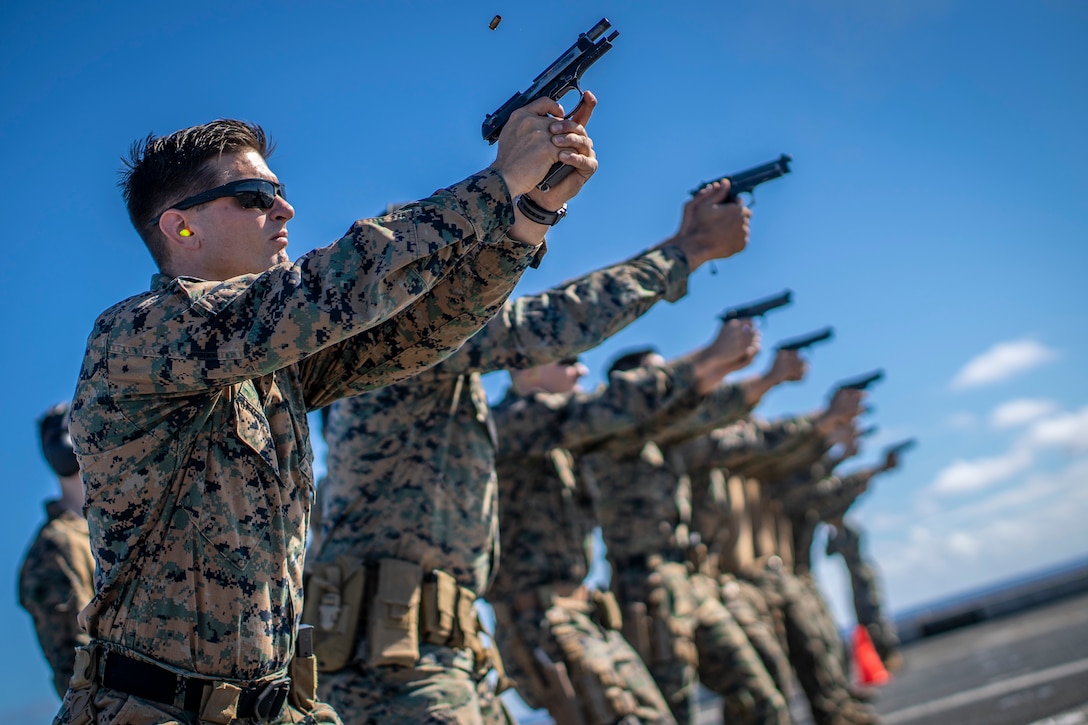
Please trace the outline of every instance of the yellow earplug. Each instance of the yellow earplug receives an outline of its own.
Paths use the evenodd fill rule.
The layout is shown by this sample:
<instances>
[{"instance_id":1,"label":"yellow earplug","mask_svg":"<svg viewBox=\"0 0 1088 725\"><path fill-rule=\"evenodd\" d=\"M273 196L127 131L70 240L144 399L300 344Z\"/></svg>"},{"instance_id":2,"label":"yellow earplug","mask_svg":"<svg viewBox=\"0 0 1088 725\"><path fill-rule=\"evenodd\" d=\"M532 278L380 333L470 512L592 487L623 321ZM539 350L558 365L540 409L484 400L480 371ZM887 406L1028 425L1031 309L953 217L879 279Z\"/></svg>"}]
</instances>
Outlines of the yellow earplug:
<instances>
[{"instance_id":1,"label":"yellow earplug","mask_svg":"<svg viewBox=\"0 0 1088 725\"><path fill-rule=\"evenodd\" d=\"M184 237L188 237L192 235L192 231L186 228L183 228L183 229L179 231L179 235Z\"/></svg>"}]
</instances>

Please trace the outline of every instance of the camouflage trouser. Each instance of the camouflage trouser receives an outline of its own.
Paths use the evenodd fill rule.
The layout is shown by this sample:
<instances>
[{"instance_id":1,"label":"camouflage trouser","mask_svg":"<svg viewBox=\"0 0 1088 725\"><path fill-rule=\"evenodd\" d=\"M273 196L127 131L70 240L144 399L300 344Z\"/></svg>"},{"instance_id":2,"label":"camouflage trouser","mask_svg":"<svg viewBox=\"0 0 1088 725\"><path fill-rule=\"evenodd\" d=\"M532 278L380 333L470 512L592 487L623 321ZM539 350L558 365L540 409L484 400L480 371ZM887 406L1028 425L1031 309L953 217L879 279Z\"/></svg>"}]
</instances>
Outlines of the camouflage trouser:
<instances>
[{"instance_id":1,"label":"camouflage trouser","mask_svg":"<svg viewBox=\"0 0 1088 725\"><path fill-rule=\"evenodd\" d=\"M215 693L206 693L202 711L198 714L101 686L92 679L98 666L92 647L77 648L75 671L53 725L244 725L252 721L231 718L236 697L233 704L216 697ZM313 659L297 661L301 666L291 671L295 684L278 717L267 722L273 725L342 725L342 721L328 704L313 699L313 678L315 673ZM299 680L306 681L299 687Z\"/></svg>"},{"instance_id":2,"label":"camouflage trouser","mask_svg":"<svg viewBox=\"0 0 1088 725\"><path fill-rule=\"evenodd\" d=\"M642 660L618 631L603 625L594 604L568 598L553 598L551 607L545 612L530 607L521 611L504 602L493 602L496 615L496 640L509 676L516 681L519 694L532 708L546 707L558 725L594 725L650 723L677 725L664 698Z\"/></svg>"},{"instance_id":3,"label":"camouflage trouser","mask_svg":"<svg viewBox=\"0 0 1088 725\"><path fill-rule=\"evenodd\" d=\"M787 703L741 628L722 602L717 581L700 574L691 574L684 563L663 563L641 577L641 584L635 584L630 570L620 573L621 589L632 594L641 589L641 596L630 596L625 604L625 631L645 641L647 635L637 633L637 622L626 622L627 610L637 614L638 604L644 603L645 616L651 621L641 629L650 633L650 659L647 663L680 722L693 722L692 697L697 679L711 690L723 696L725 719L729 723L786 724L791 722Z\"/></svg>"},{"instance_id":4,"label":"camouflage trouser","mask_svg":"<svg viewBox=\"0 0 1088 725\"><path fill-rule=\"evenodd\" d=\"M760 657L764 666L787 701L793 697L793 674L785 647L785 632L782 622L776 619L760 589L752 583L737 578L731 574L723 574L720 578L723 603L740 626Z\"/></svg>"},{"instance_id":5,"label":"camouflage trouser","mask_svg":"<svg viewBox=\"0 0 1088 725\"><path fill-rule=\"evenodd\" d=\"M876 572L873 567L866 563L861 552L861 532L844 523L835 526L827 544L827 555L837 553L842 556L850 575L854 606L857 622L866 628L878 654L886 664L899 656L899 639L895 626L883 616L883 605L881 591Z\"/></svg>"},{"instance_id":6,"label":"camouflage trouser","mask_svg":"<svg viewBox=\"0 0 1088 725\"><path fill-rule=\"evenodd\" d=\"M763 592L772 609L778 608L785 629L789 659L807 697L816 725L865 725L880 721L872 707L853 697L843 665L843 647L841 638L828 618L826 606L811 580L807 582L775 565L768 565L751 574L752 580Z\"/></svg>"},{"instance_id":7,"label":"camouflage trouser","mask_svg":"<svg viewBox=\"0 0 1088 725\"><path fill-rule=\"evenodd\" d=\"M415 725L423 723L452 723L468 725L512 725L512 720L490 682L474 674L474 654L468 650L421 643L419 660L414 668L387 666L370 668L350 666L333 673L321 673L318 692L322 699L330 703L344 719L345 725L363 725L367 723L380 723L384 725Z\"/></svg>"}]
</instances>

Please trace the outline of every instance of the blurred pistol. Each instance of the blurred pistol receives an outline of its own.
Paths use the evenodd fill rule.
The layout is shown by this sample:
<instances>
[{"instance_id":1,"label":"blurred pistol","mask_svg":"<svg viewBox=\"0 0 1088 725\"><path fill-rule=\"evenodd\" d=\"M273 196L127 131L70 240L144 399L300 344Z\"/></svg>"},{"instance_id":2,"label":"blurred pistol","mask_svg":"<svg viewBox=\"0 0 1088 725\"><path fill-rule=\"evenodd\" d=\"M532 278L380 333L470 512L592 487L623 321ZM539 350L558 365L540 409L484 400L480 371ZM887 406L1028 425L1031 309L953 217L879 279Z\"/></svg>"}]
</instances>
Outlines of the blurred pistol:
<instances>
[{"instance_id":1,"label":"blurred pistol","mask_svg":"<svg viewBox=\"0 0 1088 725\"><path fill-rule=\"evenodd\" d=\"M879 381L883 378L884 372L881 368L868 374L855 378L844 381L837 386L837 389L867 390L870 386Z\"/></svg>"},{"instance_id":2,"label":"blurred pistol","mask_svg":"<svg viewBox=\"0 0 1088 725\"><path fill-rule=\"evenodd\" d=\"M790 172L789 163L793 160L789 154L782 154L777 160L751 168L711 181L702 183L695 189L690 192L693 196L715 181L730 180L730 191L723 203L727 203L734 200L742 193L753 194L755 188L762 183L776 179Z\"/></svg>"},{"instance_id":3,"label":"blurred pistol","mask_svg":"<svg viewBox=\"0 0 1088 725\"><path fill-rule=\"evenodd\" d=\"M748 319L762 316L770 311L790 304L792 300L792 290L787 290L779 295L754 302L747 305L728 309L718 317L724 323L736 319Z\"/></svg>"},{"instance_id":4,"label":"blurred pistol","mask_svg":"<svg viewBox=\"0 0 1088 725\"><path fill-rule=\"evenodd\" d=\"M599 22L587 32L579 35L575 43L543 72L535 78L528 89L513 96L495 112L486 116L482 128L482 135L490 144L494 144L514 111L545 95L557 101L570 91L582 92L580 82L583 72L612 47L612 41L620 34L614 30L607 38L597 41L612 25L605 17ZM537 187L543 191L547 191L572 172L573 168L557 161Z\"/></svg>"},{"instance_id":5,"label":"blurred pistol","mask_svg":"<svg viewBox=\"0 0 1088 725\"><path fill-rule=\"evenodd\" d=\"M884 450L885 456L898 455L915 447L917 443L917 439L911 438L889 446Z\"/></svg>"},{"instance_id":6,"label":"blurred pistol","mask_svg":"<svg viewBox=\"0 0 1088 725\"><path fill-rule=\"evenodd\" d=\"M833 337L833 328L829 326L808 335L794 338L784 341L777 345L776 349L779 351L798 351L824 341L829 340Z\"/></svg>"}]
</instances>

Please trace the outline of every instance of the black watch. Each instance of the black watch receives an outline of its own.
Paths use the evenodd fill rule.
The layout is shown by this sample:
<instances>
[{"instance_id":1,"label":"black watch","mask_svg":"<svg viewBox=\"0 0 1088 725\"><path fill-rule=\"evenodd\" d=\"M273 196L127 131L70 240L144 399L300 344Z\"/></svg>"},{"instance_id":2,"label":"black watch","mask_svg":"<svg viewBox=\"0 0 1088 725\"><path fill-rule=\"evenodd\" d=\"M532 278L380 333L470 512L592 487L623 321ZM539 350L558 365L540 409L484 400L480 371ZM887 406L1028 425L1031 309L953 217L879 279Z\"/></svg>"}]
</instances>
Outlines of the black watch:
<instances>
[{"instance_id":1,"label":"black watch","mask_svg":"<svg viewBox=\"0 0 1088 725\"><path fill-rule=\"evenodd\" d=\"M565 204L555 211L546 210L534 201L527 195L522 195L517 198L516 203L517 208L530 220L539 224L553 226L559 222L567 213L566 204Z\"/></svg>"}]
</instances>

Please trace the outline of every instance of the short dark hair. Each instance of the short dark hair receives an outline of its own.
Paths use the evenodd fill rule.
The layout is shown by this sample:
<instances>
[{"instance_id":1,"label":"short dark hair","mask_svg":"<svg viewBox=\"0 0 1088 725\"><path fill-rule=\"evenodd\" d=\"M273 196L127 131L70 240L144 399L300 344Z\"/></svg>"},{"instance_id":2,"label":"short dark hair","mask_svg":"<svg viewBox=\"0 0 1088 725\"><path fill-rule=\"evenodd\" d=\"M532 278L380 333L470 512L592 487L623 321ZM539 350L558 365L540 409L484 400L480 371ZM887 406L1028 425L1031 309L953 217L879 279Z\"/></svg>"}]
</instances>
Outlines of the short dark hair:
<instances>
[{"instance_id":1,"label":"short dark hair","mask_svg":"<svg viewBox=\"0 0 1088 725\"><path fill-rule=\"evenodd\" d=\"M43 457L58 476L64 477L73 475L79 472L79 466L69 432L68 427L69 403L62 402L46 410L38 421L39 432Z\"/></svg>"},{"instance_id":2,"label":"short dark hair","mask_svg":"<svg viewBox=\"0 0 1088 725\"><path fill-rule=\"evenodd\" d=\"M645 364L648 357L657 353L656 348L651 346L625 352L613 360L608 370L608 375L610 378L613 373L626 371L641 367Z\"/></svg>"},{"instance_id":3,"label":"short dark hair","mask_svg":"<svg viewBox=\"0 0 1088 725\"><path fill-rule=\"evenodd\" d=\"M179 130L166 136L156 137L153 133L133 143L128 157L123 159L120 183L131 222L147 246L156 264L162 269L168 258L168 247L155 222L159 214L174 203L214 186L217 182L207 163L225 154L253 150L266 159L275 148L260 125L232 119L219 119L209 123Z\"/></svg>"}]
</instances>

